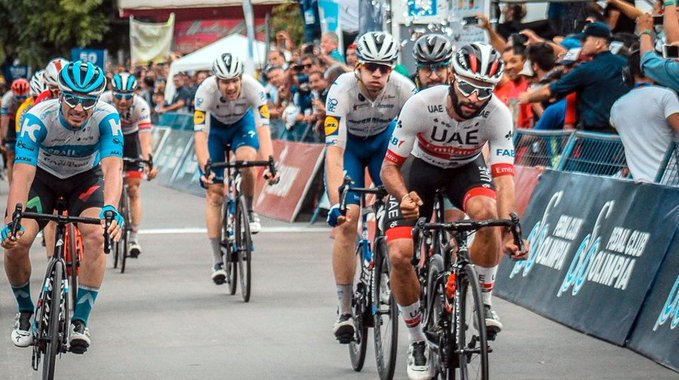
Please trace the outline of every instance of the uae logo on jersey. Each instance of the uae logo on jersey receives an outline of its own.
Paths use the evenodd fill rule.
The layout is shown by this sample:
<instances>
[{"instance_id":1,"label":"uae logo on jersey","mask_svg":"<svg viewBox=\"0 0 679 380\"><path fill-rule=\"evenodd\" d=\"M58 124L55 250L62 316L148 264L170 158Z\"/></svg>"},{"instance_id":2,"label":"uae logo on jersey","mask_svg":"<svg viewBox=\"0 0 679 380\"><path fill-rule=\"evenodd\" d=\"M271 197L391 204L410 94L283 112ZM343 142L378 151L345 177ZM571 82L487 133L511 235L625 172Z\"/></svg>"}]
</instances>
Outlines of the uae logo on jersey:
<instances>
[{"instance_id":1,"label":"uae logo on jersey","mask_svg":"<svg viewBox=\"0 0 679 380\"><path fill-rule=\"evenodd\" d=\"M336 135L338 131L339 121L339 119L335 117L331 116L327 116L325 120L325 135L327 136Z\"/></svg>"}]
</instances>

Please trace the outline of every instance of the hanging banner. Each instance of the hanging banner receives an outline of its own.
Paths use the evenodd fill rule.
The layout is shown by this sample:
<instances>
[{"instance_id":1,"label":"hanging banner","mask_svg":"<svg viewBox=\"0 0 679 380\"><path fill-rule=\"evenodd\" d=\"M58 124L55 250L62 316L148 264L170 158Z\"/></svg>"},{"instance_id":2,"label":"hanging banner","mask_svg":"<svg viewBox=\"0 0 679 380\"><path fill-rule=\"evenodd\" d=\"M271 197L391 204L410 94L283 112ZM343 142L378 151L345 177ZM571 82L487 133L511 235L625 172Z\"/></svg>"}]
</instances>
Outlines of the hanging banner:
<instances>
[{"instance_id":1,"label":"hanging banner","mask_svg":"<svg viewBox=\"0 0 679 380\"><path fill-rule=\"evenodd\" d=\"M146 64L149 62L165 62L169 55L173 37L174 23L175 18L174 13L171 13L169 19L164 23L149 23L137 21L130 15L130 47L131 61L133 65L142 64Z\"/></svg>"}]
</instances>

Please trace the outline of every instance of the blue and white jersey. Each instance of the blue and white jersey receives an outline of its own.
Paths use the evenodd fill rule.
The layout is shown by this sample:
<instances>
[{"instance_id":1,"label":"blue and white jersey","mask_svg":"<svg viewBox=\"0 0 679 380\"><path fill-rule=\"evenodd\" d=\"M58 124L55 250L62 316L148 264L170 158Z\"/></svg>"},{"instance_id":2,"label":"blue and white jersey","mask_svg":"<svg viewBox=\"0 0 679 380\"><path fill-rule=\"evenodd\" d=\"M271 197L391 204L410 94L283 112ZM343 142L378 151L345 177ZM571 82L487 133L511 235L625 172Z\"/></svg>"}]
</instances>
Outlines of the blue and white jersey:
<instances>
[{"instance_id":1,"label":"blue and white jersey","mask_svg":"<svg viewBox=\"0 0 679 380\"><path fill-rule=\"evenodd\" d=\"M100 159L108 157L122 157L123 149L123 136L121 128L119 115L113 106L100 101L96 105L91 116L84 125L77 129L72 129L65 120L61 112L61 104L58 99L53 99L42 102L31 109L24 117L21 131L16 144L16 155L15 162L37 166L58 178L65 179L87 171L99 165Z\"/></svg>"},{"instance_id":2,"label":"blue and white jersey","mask_svg":"<svg viewBox=\"0 0 679 380\"><path fill-rule=\"evenodd\" d=\"M366 138L377 135L386 130L394 118L397 117L406 100L412 96L416 91L415 85L406 77L396 72L392 72L385 87L375 100L371 101L366 94L362 91L355 73L349 72L339 76L329 89L326 101L326 115L325 124L326 144L339 147L343 149L346 147L347 135Z\"/></svg>"},{"instance_id":3,"label":"blue and white jersey","mask_svg":"<svg viewBox=\"0 0 679 380\"><path fill-rule=\"evenodd\" d=\"M247 74L243 74L241 84L240 96L235 100L231 101L225 99L219 89L216 76L207 77L198 88L195 96L194 131L200 131L209 129L210 117L212 117L221 123L227 126L237 124L253 107L256 127L269 126L269 111L267 105L267 100L264 88L259 82Z\"/></svg>"}]
</instances>

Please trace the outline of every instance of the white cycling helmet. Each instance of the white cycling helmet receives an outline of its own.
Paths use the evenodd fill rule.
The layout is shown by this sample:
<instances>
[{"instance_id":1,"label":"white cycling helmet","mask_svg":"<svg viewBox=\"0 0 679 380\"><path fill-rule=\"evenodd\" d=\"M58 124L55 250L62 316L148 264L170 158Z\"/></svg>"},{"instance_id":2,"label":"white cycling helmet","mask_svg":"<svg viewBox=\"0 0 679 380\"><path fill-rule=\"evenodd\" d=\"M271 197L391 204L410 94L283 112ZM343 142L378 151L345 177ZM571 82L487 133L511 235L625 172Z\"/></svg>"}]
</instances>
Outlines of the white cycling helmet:
<instances>
[{"instance_id":1,"label":"white cycling helmet","mask_svg":"<svg viewBox=\"0 0 679 380\"><path fill-rule=\"evenodd\" d=\"M357 44L356 53L360 62L381 62L392 63L398 58L399 50L399 45L390 34L383 32L368 32L359 37Z\"/></svg>"},{"instance_id":2,"label":"white cycling helmet","mask_svg":"<svg viewBox=\"0 0 679 380\"><path fill-rule=\"evenodd\" d=\"M48 63L45 69L45 73L44 78L46 84L50 87L58 87L58 80L59 72L70 62L63 58L55 58Z\"/></svg>"},{"instance_id":3,"label":"white cycling helmet","mask_svg":"<svg viewBox=\"0 0 679 380\"><path fill-rule=\"evenodd\" d=\"M239 77L243 74L243 65L238 57L229 53L223 53L214 61L212 69L213 73L217 78L222 79L230 79L234 78Z\"/></svg>"},{"instance_id":4,"label":"white cycling helmet","mask_svg":"<svg viewBox=\"0 0 679 380\"><path fill-rule=\"evenodd\" d=\"M495 85L501 80L504 70L504 62L502 61L500 53L488 44L475 42L470 44L464 45L456 52L453 61L453 67L456 74L490 84Z\"/></svg>"},{"instance_id":5,"label":"white cycling helmet","mask_svg":"<svg viewBox=\"0 0 679 380\"><path fill-rule=\"evenodd\" d=\"M47 85L44 80L45 70L39 70L31 77L30 84L30 88L31 96L37 97L43 92L48 89Z\"/></svg>"}]
</instances>

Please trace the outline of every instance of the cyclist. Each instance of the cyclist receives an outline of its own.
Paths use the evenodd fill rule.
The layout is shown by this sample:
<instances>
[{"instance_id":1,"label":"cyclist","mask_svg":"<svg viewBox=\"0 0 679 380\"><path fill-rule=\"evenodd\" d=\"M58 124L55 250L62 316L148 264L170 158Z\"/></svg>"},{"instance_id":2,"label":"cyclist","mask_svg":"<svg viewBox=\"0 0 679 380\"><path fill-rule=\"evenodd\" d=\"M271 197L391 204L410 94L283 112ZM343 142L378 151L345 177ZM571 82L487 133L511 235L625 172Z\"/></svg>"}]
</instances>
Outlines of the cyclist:
<instances>
[{"instance_id":1,"label":"cyclist","mask_svg":"<svg viewBox=\"0 0 679 380\"><path fill-rule=\"evenodd\" d=\"M108 231L115 240L119 240L123 221L115 206L120 198L122 182L122 135L118 113L113 107L97 100L106 87L106 78L102 70L89 63L78 61L66 65L59 75L58 81L61 93L58 99L44 101L30 110L25 116L17 144L17 154L14 179L10 186L5 220L7 224L1 231L2 245L5 250L5 270L17 301L18 309L11 338L15 346L26 347L32 344L31 321L34 307L30 294L31 263L29 257L29 250L38 232L46 223L24 218L17 238L9 237L11 217L16 204L21 202L26 210L48 213L53 211L57 198L63 197L67 200L69 215L101 218L103 225L104 213L109 210L113 212L115 218ZM90 345L90 333L87 327L88 319L102 282L106 266L102 226L80 225L85 250L80 269L77 306L71 321L69 343L72 352L84 353Z\"/></svg>"},{"instance_id":2,"label":"cyclist","mask_svg":"<svg viewBox=\"0 0 679 380\"><path fill-rule=\"evenodd\" d=\"M7 155L7 177L10 184L12 180L12 174L14 162L16 137L15 119L16 113L19 107L28 97L30 93L30 84L26 79L20 78L13 81L11 85L11 89L3 95L0 120L0 132L3 139L3 147L6 151Z\"/></svg>"},{"instance_id":3,"label":"cyclist","mask_svg":"<svg viewBox=\"0 0 679 380\"><path fill-rule=\"evenodd\" d=\"M399 54L399 45L390 34L382 32L369 32L359 37L357 44L358 63L353 72L340 75L330 88L326 101L325 131L327 148L325 173L328 196L332 206L328 214L327 222L330 226L337 227L333 251L333 270L337 288L338 308L338 318L333 329L336 340L345 345L353 340L355 328L351 304L356 261L354 254L360 198L358 194L351 194L347 202L349 206L345 216L340 215L339 207L340 197L338 189L342 183L345 171L360 188L365 185L364 173L367 167L374 183L381 184L379 171L393 128L392 122L405 102L415 91L415 86L409 79L392 71Z\"/></svg>"},{"instance_id":4,"label":"cyclist","mask_svg":"<svg viewBox=\"0 0 679 380\"><path fill-rule=\"evenodd\" d=\"M500 54L489 45L481 43L473 43L461 47L455 54L451 84L423 90L409 100L402 109L382 167L381 176L390 196L385 224L392 266L391 287L409 332L410 344L408 352L407 372L411 379L431 378L432 372L428 347L421 323L418 280L412 268L413 246L412 228L418 216L431 217L435 190L442 187L454 205L474 219L505 217L516 210L513 171L514 149L512 141L512 119L509 109L493 95L494 87L503 75L504 67ZM471 251L471 257L477 268L482 289L486 323L489 330L500 332L502 325L491 306L491 296L501 248L517 259L525 258L528 252L519 252L508 232L495 229L483 229L477 232ZM489 171L481 152L486 141L490 144Z\"/></svg>"},{"instance_id":5,"label":"cyclist","mask_svg":"<svg viewBox=\"0 0 679 380\"><path fill-rule=\"evenodd\" d=\"M196 91L195 99L194 128L196 157L201 168L205 168L208 159L214 162L221 162L225 160L225 146L230 144L237 160L256 160L258 150L262 159L267 159L273 152L269 126L269 113L266 103L266 96L263 86L252 77L243 73L243 64L238 57L229 53L223 53L214 61L212 69L213 75L203 81ZM224 169L216 169L207 177L201 174L201 185L207 188L207 199L206 220L209 239L213 255L212 281L219 286L225 283L226 273L223 266L220 233L224 192L224 184L216 180L223 177ZM253 201L256 173L255 168L248 168L243 171L241 187L248 212L251 233L256 234L261 228L259 217L253 210ZM270 184L276 181L266 168L263 174Z\"/></svg>"},{"instance_id":6,"label":"cyclist","mask_svg":"<svg viewBox=\"0 0 679 380\"><path fill-rule=\"evenodd\" d=\"M40 94L36 100L36 104L37 104L44 100L57 98L60 91L58 83L58 77L61 70L63 68L70 62L63 58L53 58L47 65L45 69L44 79L47 86L47 90Z\"/></svg>"},{"instance_id":7,"label":"cyclist","mask_svg":"<svg viewBox=\"0 0 679 380\"><path fill-rule=\"evenodd\" d=\"M153 138L151 131L152 127L149 104L141 97L134 94L138 87L138 82L135 76L126 72L115 74L112 81L112 91L108 91L101 95L101 100L114 106L120 115L122 129L124 140L124 147L123 156L128 158L149 160L153 159L151 154ZM130 203L130 219L129 255L135 259L142 251L137 236L138 229L142 219L141 180L146 169L146 165L124 163L125 176L124 180L128 187L128 192ZM147 174L147 179L152 180L157 174L157 168L152 168Z\"/></svg>"},{"instance_id":8,"label":"cyclist","mask_svg":"<svg viewBox=\"0 0 679 380\"><path fill-rule=\"evenodd\" d=\"M15 129L16 133L19 133L23 118L26 113L36 104L36 100L40 95L42 93L47 90L47 86L44 80L44 70L40 70L35 73L31 78L30 83L30 96L21 104L17 110L15 120Z\"/></svg>"},{"instance_id":9,"label":"cyclist","mask_svg":"<svg viewBox=\"0 0 679 380\"><path fill-rule=\"evenodd\" d=\"M413 47L413 57L416 61L417 69L414 80L419 90L438 85L449 83L451 74L450 65L453 52L452 46L447 38L440 34L426 34L417 39Z\"/></svg>"}]
</instances>

